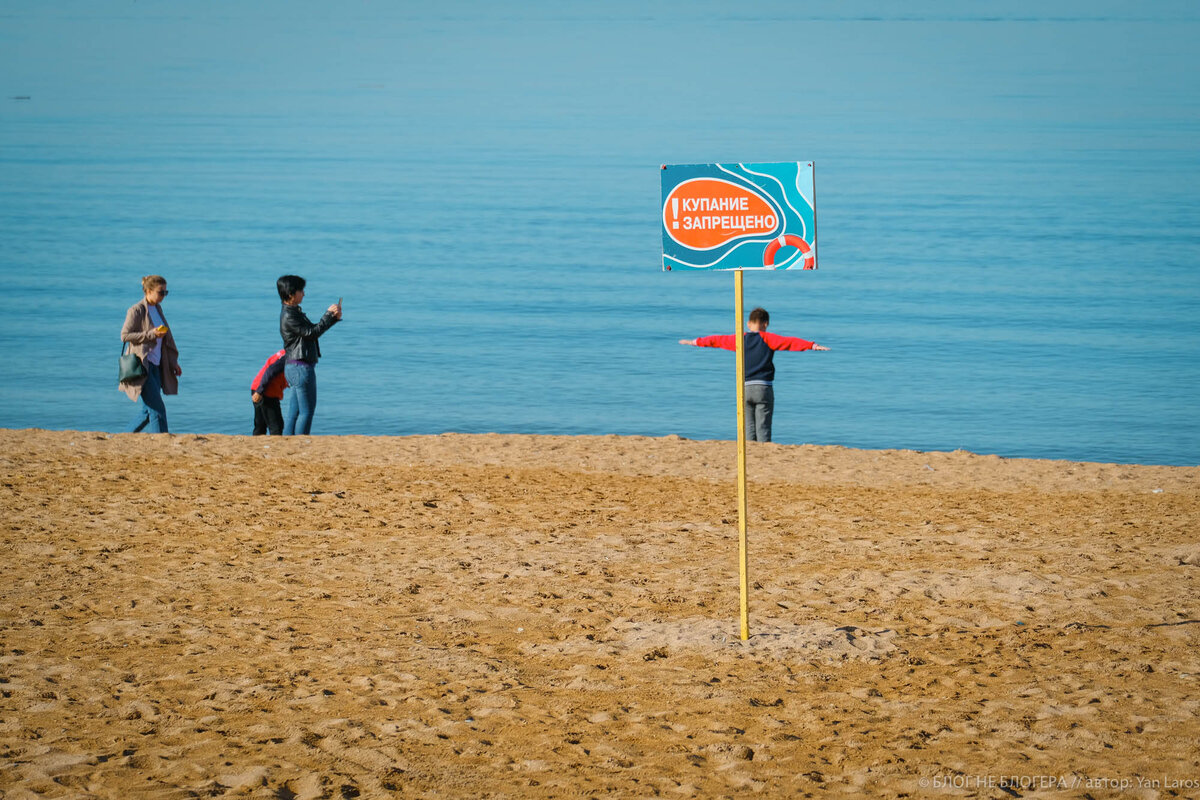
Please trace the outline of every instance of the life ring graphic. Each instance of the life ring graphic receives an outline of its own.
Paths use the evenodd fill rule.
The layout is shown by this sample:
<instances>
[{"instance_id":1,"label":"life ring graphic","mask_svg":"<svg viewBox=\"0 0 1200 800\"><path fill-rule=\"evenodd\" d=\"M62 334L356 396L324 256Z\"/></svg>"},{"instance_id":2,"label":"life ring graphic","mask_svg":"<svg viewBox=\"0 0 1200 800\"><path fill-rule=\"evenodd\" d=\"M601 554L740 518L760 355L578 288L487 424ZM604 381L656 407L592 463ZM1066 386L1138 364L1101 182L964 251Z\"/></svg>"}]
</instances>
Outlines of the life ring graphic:
<instances>
[{"instance_id":1,"label":"life ring graphic","mask_svg":"<svg viewBox=\"0 0 1200 800\"><path fill-rule=\"evenodd\" d=\"M803 269L815 269L815 255L806 241L799 236L792 234L782 234L770 242L764 251L763 262L765 267L774 267L776 254L784 246L794 246L804 254L804 262Z\"/></svg>"}]
</instances>

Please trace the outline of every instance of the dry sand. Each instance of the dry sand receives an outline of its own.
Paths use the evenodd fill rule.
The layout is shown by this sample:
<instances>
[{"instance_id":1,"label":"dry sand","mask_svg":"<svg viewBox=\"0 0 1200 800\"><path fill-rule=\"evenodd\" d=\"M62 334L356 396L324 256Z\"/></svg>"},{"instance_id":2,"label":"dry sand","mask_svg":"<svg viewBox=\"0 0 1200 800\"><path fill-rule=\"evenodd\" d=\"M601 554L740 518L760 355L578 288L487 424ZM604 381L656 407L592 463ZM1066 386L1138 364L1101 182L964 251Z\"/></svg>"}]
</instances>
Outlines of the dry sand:
<instances>
[{"instance_id":1,"label":"dry sand","mask_svg":"<svg viewBox=\"0 0 1200 800\"><path fill-rule=\"evenodd\" d=\"M0 618L0 796L5 797L687 797L1200 797L1200 469L999 459L966 453L870 452L828 447L756 445L750 447L751 640L739 641L734 445L672 438L480 436L271 438L0 431L4 557Z\"/></svg>"}]
</instances>

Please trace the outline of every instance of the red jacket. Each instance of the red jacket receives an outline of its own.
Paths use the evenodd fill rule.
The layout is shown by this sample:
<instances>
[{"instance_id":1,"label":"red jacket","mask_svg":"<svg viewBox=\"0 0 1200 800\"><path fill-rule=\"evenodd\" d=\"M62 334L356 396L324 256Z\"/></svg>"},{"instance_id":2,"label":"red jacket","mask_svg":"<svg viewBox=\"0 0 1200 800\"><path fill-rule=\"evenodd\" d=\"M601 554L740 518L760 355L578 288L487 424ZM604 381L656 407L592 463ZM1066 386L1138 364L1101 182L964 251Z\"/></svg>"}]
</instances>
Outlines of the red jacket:
<instances>
[{"instance_id":1,"label":"red jacket","mask_svg":"<svg viewBox=\"0 0 1200 800\"><path fill-rule=\"evenodd\" d=\"M282 399L284 390L288 385L283 369L285 362L284 358L286 350L281 350L269 357L252 382L251 387L251 393L259 393L267 397Z\"/></svg>"},{"instance_id":2,"label":"red jacket","mask_svg":"<svg viewBox=\"0 0 1200 800\"><path fill-rule=\"evenodd\" d=\"M766 331L758 332L749 331L744 334L745 338L745 382L771 383L774 377L773 354L776 350L795 351L811 350L815 343L804 339L783 336ZM707 336L696 339L696 345L700 347L712 347L730 350L736 350L736 336L731 334Z\"/></svg>"}]
</instances>

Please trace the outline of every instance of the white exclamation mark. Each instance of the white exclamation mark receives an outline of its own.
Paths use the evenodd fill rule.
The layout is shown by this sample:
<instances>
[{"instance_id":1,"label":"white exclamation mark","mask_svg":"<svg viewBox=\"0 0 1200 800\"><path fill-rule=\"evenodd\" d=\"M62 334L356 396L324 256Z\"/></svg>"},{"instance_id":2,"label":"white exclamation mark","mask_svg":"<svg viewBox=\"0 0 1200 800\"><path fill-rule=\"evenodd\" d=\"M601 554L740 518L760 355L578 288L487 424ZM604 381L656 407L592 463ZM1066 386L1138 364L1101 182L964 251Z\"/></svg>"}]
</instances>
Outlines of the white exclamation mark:
<instances>
[{"instance_id":1,"label":"white exclamation mark","mask_svg":"<svg viewBox=\"0 0 1200 800\"><path fill-rule=\"evenodd\" d=\"M673 229L679 229L678 212L679 214L679 202L678 198L673 198L671 199L673 214Z\"/></svg>"}]
</instances>

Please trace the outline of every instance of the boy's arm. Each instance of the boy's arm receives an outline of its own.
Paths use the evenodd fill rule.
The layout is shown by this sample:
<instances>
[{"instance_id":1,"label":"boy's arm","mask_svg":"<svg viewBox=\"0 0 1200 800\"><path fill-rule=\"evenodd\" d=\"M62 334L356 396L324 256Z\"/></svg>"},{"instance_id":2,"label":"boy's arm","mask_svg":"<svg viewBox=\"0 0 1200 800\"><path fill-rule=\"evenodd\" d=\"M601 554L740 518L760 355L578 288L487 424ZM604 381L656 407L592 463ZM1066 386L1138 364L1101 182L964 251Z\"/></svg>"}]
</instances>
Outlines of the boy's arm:
<instances>
[{"instance_id":1,"label":"boy's arm","mask_svg":"<svg viewBox=\"0 0 1200 800\"><path fill-rule=\"evenodd\" d=\"M270 366L269 364L265 364L252 381L250 389L252 395L260 393L265 386L267 382L265 378L266 373Z\"/></svg>"},{"instance_id":2,"label":"boy's arm","mask_svg":"<svg viewBox=\"0 0 1200 800\"><path fill-rule=\"evenodd\" d=\"M763 331L761 335L770 348L777 351L800 351L811 350L826 351L830 348L819 345L814 342L797 337L789 337Z\"/></svg>"},{"instance_id":3,"label":"boy's arm","mask_svg":"<svg viewBox=\"0 0 1200 800\"><path fill-rule=\"evenodd\" d=\"M736 350L736 339L734 335L714 335L688 340L680 340L680 344L702 347L711 347L729 350Z\"/></svg>"},{"instance_id":4,"label":"boy's arm","mask_svg":"<svg viewBox=\"0 0 1200 800\"><path fill-rule=\"evenodd\" d=\"M268 365L263 375L260 385L260 391L266 389L284 370L286 361L282 354L280 354L272 363Z\"/></svg>"},{"instance_id":5,"label":"boy's arm","mask_svg":"<svg viewBox=\"0 0 1200 800\"><path fill-rule=\"evenodd\" d=\"M285 364L285 359L282 357L277 357L274 361L269 361L258 374L252 383L251 390L252 393L262 393L271 382L275 378L283 371Z\"/></svg>"}]
</instances>

